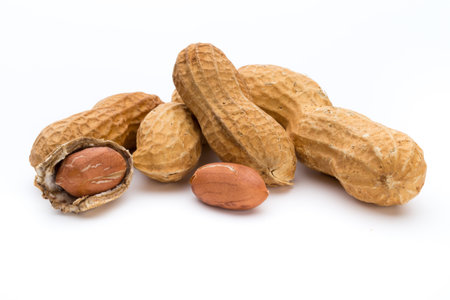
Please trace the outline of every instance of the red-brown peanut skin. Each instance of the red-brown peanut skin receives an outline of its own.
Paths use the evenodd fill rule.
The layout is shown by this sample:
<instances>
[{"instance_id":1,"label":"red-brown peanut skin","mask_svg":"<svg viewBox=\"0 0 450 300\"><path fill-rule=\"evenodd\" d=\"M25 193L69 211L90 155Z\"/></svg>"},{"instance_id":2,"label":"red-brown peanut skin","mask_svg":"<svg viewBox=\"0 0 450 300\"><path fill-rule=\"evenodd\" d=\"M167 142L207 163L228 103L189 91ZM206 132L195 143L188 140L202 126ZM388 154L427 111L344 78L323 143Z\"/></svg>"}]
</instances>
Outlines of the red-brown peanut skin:
<instances>
[{"instance_id":1,"label":"red-brown peanut skin","mask_svg":"<svg viewBox=\"0 0 450 300\"><path fill-rule=\"evenodd\" d=\"M127 166L124 158L116 151L108 147L94 147L87 148L69 155L65 158L56 174L55 183L61 187L72 196L79 197L97 194L111 189L118 185L122 180L125 174Z\"/></svg>"},{"instance_id":2,"label":"red-brown peanut skin","mask_svg":"<svg viewBox=\"0 0 450 300\"><path fill-rule=\"evenodd\" d=\"M263 180L259 173L253 169L243 165L231 163L210 163L197 169L190 181L193 192L199 200L209 205L232 210L247 210L258 206L267 198L269 193Z\"/></svg>"}]
</instances>

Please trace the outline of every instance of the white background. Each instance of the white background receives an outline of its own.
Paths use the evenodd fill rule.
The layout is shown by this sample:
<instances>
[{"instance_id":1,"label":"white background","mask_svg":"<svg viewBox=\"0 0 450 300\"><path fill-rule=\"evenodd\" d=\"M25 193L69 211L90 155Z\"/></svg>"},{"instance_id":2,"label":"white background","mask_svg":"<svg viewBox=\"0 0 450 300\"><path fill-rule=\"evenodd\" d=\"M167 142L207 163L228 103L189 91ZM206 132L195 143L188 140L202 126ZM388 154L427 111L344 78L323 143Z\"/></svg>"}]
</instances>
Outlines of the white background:
<instances>
[{"instance_id":1,"label":"white background","mask_svg":"<svg viewBox=\"0 0 450 300\"><path fill-rule=\"evenodd\" d=\"M450 203L448 170L449 166L450 5L448 1L272 1L57 1L2 1L0 5L0 76L1 116L0 299L450 299ZM136 172L129 190L116 202L80 215L64 215L52 208L33 185L34 171L28 163L29 152L36 135L49 123L90 108L99 100L114 93L140 91L157 94L167 102L173 89L171 74L177 53L193 42L210 42L222 49L236 66L259 63L277 64L308 75L321 85L335 105L355 110L390 127L406 132L423 148L428 166L426 183L421 193L405 206L384 208L361 203L346 194L337 181L299 165L293 188L272 188L270 197L258 208L245 212L232 212L205 206L192 195L187 179L178 184L159 184ZM200 163L211 162L217 158L207 150Z\"/></svg>"}]
</instances>

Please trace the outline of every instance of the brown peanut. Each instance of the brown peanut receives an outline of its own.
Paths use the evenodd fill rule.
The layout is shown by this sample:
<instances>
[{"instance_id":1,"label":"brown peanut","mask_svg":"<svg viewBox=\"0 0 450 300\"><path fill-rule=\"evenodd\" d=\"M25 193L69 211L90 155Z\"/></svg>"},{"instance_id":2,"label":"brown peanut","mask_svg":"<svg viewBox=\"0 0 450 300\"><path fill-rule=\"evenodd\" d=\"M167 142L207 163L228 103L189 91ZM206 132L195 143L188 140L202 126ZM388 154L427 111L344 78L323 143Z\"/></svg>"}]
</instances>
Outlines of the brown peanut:
<instances>
[{"instance_id":1,"label":"brown peanut","mask_svg":"<svg viewBox=\"0 0 450 300\"><path fill-rule=\"evenodd\" d=\"M294 177L296 162L293 145L283 128L272 118L247 99L248 92L240 87L246 85L232 64L219 49L210 44L192 44L179 53L174 69L173 77L176 88L184 102L197 119L204 135L209 145L223 161L243 164L251 167L260 173L266 183L270 185L290 185Z\"/></svg>"},{"instance_id":2,"label":"brown peanut","mask_svg":"<svg viewBox=\"0 0 450 300\"><path fill-rule=\"evenodd\" d=\"M261 176L252 168L242 165L230 163L211 163L198 168L190 180L192 190L199 200L209 205L234 210L244 210L253 208L261 204L267 197L269 193Z\"/></svg>"},{"instance_id":3,"label":"brown peanut","mask_svg":"<svg viewBox=\"0 0 450 300\"><path fill-rule=\"evenodd\" d=\"M202 145L201 144L201 133L197 122L183 103L172 103L161 104L147 115L140 125L137 136L137 149L133 154L134 166L150 178L163 182L173 182L181 180L188 172L194 168L200 157Z\"/></svg>"},{"instance_id":4,"label":"brown peanut","mask_svg":"<svg viewBox=\"0 0 450 300\"><path fill-rule=\"evenodd\" d=\"M113 188L121 182L125 174L127 166L125 160L121 154L109 147L91 147L71 154L64 159L56 174L56 178L55 183L60 186L72 196L79 197L100 193Z\"/></svg>"}]
</instances>

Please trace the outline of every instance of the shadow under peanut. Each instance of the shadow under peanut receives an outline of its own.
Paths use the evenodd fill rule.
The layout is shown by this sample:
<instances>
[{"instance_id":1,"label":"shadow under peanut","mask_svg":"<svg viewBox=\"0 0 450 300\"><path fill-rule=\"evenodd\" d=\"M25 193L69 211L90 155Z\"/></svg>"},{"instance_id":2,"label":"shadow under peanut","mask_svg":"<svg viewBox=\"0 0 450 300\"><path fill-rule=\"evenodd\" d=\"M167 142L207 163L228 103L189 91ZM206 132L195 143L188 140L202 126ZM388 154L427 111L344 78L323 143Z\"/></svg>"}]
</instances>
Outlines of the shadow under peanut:
<instances>
[{"instance_id":1,"label":"shadow under peanut","mask_svg":"<svg viewBox=\"0 0 450 300\"><path fill-rule=\"evenodd\" d=\"M180 181L172 183L162 183L149 178L136 169L129 189L118 199L102 206L89 211L78 214L67 214L74 216L84 218L90 218L108 214L112 211L117 210L128 201L132 201L136 192L149 195L149 199L153 198L157 198L159 194L179 192L187 193L186 200L195 203L208 211L233 216L238 216L259 215L264 212L264 208L260 206L247 210L230 210L205 204L198 199L192 194L189 181L197 168L203 165L214 162L221 161L208 145L203 145L202 154L199 161L195 167ZM341 185L338 180L333 177L308 168L299 162L298 162L294 181L292 186L269 187L270 194L263 204L267 201L272 201L278 195L295 194L293 189L307 189L323 191L322 195L317 198L332 197L332 201L338 201L356 213L373 214L379 214L390 217L404 217L408 216L410 211L407 204L400 206L383 207L360 201L348 194ZM298 201L321 201L320 199L308 198L302 198L300 193ZM63 215L60 211L55 211L55 213Z\"/></svg>"},{"instance_id":2,"label":"shadow under peanut","mask_svg":"<svg viewBox=\"0 0 450 300\"><path fill-rule=\"evenodd\" d=\"M121 210L119 208L127 202L125 201L132 201L130 195L128 195L126 190L125 193L120 197L110 202L100 206L87 211L76 214L72 213L63 213L59 210L54 210L54 213L66 217L75 217L83 219L99 218L100 216L104 216L115 211Z\"/></svg>"},{"instance_id":3,"label":"shadow under peanut","mask_svg":"<svg viewBox=\"0 0 450 300\"><path fill-rule=\"evenodd\" d=\"M174 182L169 182L165 183L154 180L146 176L135 168L135 174L133 180L136 181L132 188L142 192L155 193L167 193L171 192L182 191L188 188L190 189L190 179L198 167L210 163L215 162L219 162L220 160L214 152L210 149L208 145L203 145L202 149L202 153L198 162L180 181Z\"/></svg>"},{"instance_id":4,"label":"shadow under peanut","mask_svg":"<svg viewBox=\"0 0 450 300\"><path fill-rule=\"evenodd\" d=\"M386 207L364 202L359 200L348 194L336 178L331 176L308 168L299 162L297 165L296 176L294 184L300 188L307 185L314 185L314 188L321 190L326 190L328 194L333 195L333 198L337 201L343 202L343 205L349 206L349 209L353 209L361 211L365 213L371 214L375 213L393 217L406 216L409 214L408 204Z\"/></svg>"},{"instance_id":5,"label":"shadow under peanut","mask_svg":"<svg viewBox=\"0 0 450 300\"><path fill-rule=\"evenodd\" d=\"M259 206L251 209L245 210L232 210L219 207L212 206L204 203L198 199L193 195L192 194L191 200L196 202L201 208L208 210L214 213L219 213L231 216L246 216L253 215L251 216L259 215L263 213L263 209Z\"/></svg>"}]
</instances>

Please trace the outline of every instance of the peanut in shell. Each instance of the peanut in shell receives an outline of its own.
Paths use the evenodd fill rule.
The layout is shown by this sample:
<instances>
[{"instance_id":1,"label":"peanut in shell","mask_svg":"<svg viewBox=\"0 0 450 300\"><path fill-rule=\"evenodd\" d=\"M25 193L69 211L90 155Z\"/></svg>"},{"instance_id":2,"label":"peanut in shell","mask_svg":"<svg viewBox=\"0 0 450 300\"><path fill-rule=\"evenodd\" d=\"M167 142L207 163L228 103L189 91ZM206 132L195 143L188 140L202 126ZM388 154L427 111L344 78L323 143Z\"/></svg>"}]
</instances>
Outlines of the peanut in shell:
<instances>
[{"instance_id":1,"label":"peanut in shell","mask_svg":"<svg viewBox=\"0 0 450 300\"><path fill-rule=\"evenodd\" d=\"M422 149L407 135L377 123L362 115L346 109L329 106L327 107L318 107L309 111L299 119L297 131L290 132L300 161L311 168L336 177L348 193L354 197L364 202L372 203L382 206L392 206L406 203L418 194L424 184L426 172L426 165Z\"/></svg>"},{"instance_id":2,"label":"peanut in shell","mask_svg":"<svg viewBox=\"0 0 450 300\"><path fill-rule=\"evenodd\" d=\"M147 114L158 105L162 103L158 96L147 94L140 92L115 95L101 100L93 109L76 114L62 120L52 123L42 130L36 139L32 147L29 159L32 166L35 167L45 159L47 155L53 151L59 146L71 140L82 137L91 137L100 139L111 140L131 150L135 149L136 145L136 134L140 123Z\"/></svg>"},{"instance_id":3,"label":"peanut in shell","mask_svg":"<svg viewBox=\"0 0 450 300\"><path fill-rule=\"evenodd\" d=\"M245 84L235 68L222 51L210 44L199 44L191 44L178 55L173 74L174 83L179 94L187 106L197 119L200 125L202 132L211 148L223 161L242 164L254 168L263 178L267 185L290 185L295 173L296 161L293 145L284 129L272 118L250 101L247 96L247 92L240 87Z\"/></svg>"},{"instance_id":4,"label":"peanut in shell","mask_svg":"<svg viewBox=\"0 0 450 300\"><path fill-rule=\"evenodd\" d=\"M194 168L200 157L202 148L201 137L201 132L197 122L184 104L171 102L162 104L150 112L142 122L139 128L137 136L137 149L133 154L134 166L148 177L161 182L175 182L181 180L188 172Z\"/></svg>"},{"instance_id":5,"label":"peanut in shell","mask_svg":"<svg viewBox=\"0 0 450 300\"><path fill-rule=\"evenodd\" d=\"M305 76L285 68L272 65L247 65L238 70L248 86L252 101L277 120L286 129L294 144L297 156L306 166L337 178L349 194L362 201L383 206L388 206L406 203L419 193L424 183L426 171L426 165L421 148L407 135L374 122L362 115L345 109L333 107L327 96L316 82Z\"/></svg>"}]
</instances>

